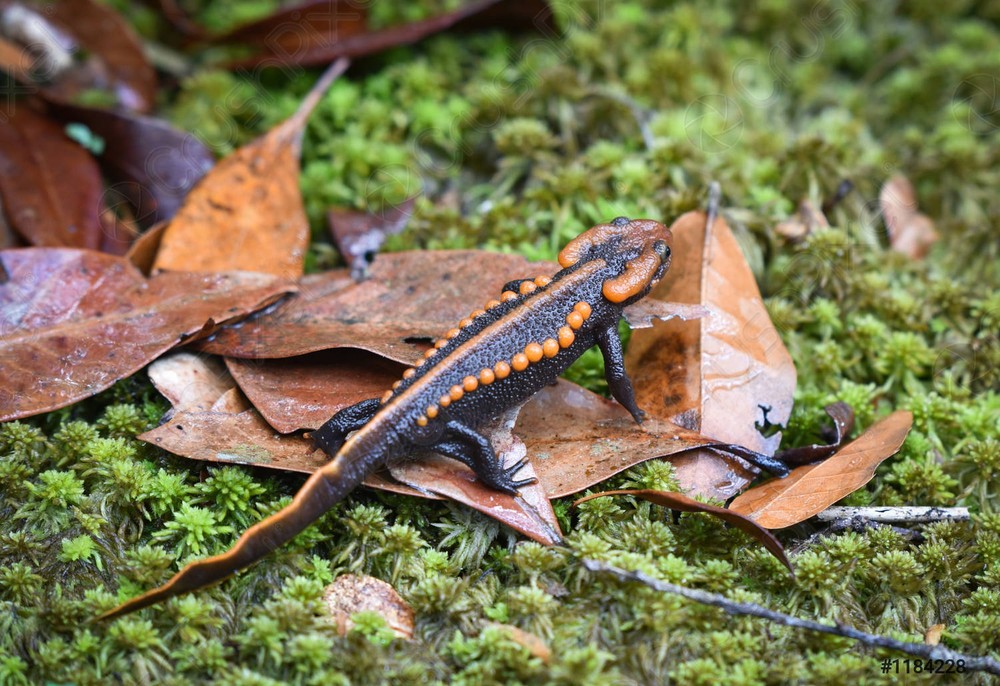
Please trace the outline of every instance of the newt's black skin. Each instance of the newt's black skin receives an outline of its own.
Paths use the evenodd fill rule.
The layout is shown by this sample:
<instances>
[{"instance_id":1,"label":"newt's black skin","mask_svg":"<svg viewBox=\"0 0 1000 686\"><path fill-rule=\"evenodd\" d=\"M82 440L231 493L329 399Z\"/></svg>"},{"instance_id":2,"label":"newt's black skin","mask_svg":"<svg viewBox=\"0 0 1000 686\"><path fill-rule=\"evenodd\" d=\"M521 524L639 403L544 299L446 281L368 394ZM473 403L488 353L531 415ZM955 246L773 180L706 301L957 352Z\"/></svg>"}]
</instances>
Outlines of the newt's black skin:
<instances>
[{"instance_id":1,"label":"newt's black skin","mask_svg":"<svg viewBox=\"0 0 1000 686\"><path fill-rule=\"evenodd\" d=\"M250 528L228 552L189 564L166 583L102 615L104 619L128 613L172 596L210 585L249 565L291 539L361 483L368 474L418 448L427 448L467 464L485 484L512 495L532 479L514 479L525 460L504 469L487 438L474 427L527 399L554 380L586 350L597 344L603 353L607 379L612 395L641 423L643 413L636 404L631 383L625 372L622 348L617 329L624 308L644 297L666 272L670 261L670 231L660 222L622 218L594 227L569 243L558 256L563 269L553 276L509 282L500 298L473 313L448 334L380 400L370 399L340 411L312 435L315 444L334 458L309 478L289 506Z\"/></svg>"}]
</instances>

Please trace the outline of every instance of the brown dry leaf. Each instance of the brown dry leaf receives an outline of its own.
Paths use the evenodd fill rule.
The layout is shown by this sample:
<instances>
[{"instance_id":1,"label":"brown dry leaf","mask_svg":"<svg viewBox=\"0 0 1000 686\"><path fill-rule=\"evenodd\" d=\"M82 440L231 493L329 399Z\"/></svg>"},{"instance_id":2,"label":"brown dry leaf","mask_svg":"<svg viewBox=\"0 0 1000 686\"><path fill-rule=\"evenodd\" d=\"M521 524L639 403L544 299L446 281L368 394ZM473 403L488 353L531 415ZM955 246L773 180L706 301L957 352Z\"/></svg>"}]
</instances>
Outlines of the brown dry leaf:
<instances>
[{"instance_id":1,"label":"brown dry leaf","mask_svg":"<svg viewBox=\"0 0 1000 686\"><path fill-rule=\"evenodd\" d=\"M796 378L795 367L768 315L753 276L729 227L718 217L707 230L705 213L689 212L672 224L674 258L670 271L652 293L653 298L707 307L712 313L707 317L691 321L673 320L633 334L625 362L634 381L638 405L651 415L666 419L719 441L739 445L772 456L780 443L780 432L766 439L755 427L765 419L762 407L767 408L767 419L774 424L785 424L790 414ZM739 491L754 475L737 464L722 469L726 476L709 490L695 492L723 499ZM702 453L684 458L705 468L720 458Z\"/></svg>"},{"instance_id":2,"label":"brown dry leaf","mask_svg":"<svg viewBox=\"0 0 1000 686\"><path fill-rule=\"evenodd\" d=\"M162 357L150 364L147 372L150 379L156 388L172 405L167 417L178 411L208 411L228 391L235 387L235 383L229 374L222 360L216 357L201 355L187 351L181 350Z\"/></svg>"},{"instance_id":3,"label":"brown dry leaf","mask_svg":"<svg viewBox=\"0 0 1000 686\"><path fill-rule=\"evenodd\" d=\"M335 624L338 634L344 637L354 626L351 616L359 612L374 612L381 616L392 631L398 636L408 640L413 638L414 628L414 611L390 584L374 577L344 573L324 589L323 600Z\"/></svg>"},{"instance_id":4,"label":"brown dry leaf","mask_svg":"<svg viewBox=\"0 0 1000 686\"><path fill-rule=\"evenodd\" d=\"M125 257L143 273L148 276L152 270L162 237L167 227L167 222L160 222L135 238L125 255Z\"/></svg>"},{"instance_id":5,"label":"brown dry leaf","mask_svg":"<svg viewBox=\"0 0 1000 686\"><path fill-rule=\"evenodd\" d=\"M62 128L22 103L17 104L8 120L0 127L0 204L9 224L32 245L57 247L61 246L96 249L101 246L104 229L102 224L103 186L98 165L88 151L66 136Z\"/></svg>"},{"instance_id":6,"label":"brown dry leaf","mask_svg":"<svg viewBox=\"0 0 1000 686\"><path fill-rule=\"evenodd\" d=\"M97 393L134 372L190 336L209 333L216 323L237 319L294 289L288 282L257 274L166 274L147 280L126 260L94 252L69 249L30 248L0 251L0 273L6 277L0 284L0 378L5 379L0 394L0 422L55 410Z\"/></svg>"},{"instance_id":7,"label":"brown dry leaf","mask_svg":"<svg viewBox=\"0 0 1000 686\"><path fill-rule=\"evenodd\" d=\"M93 89L102 90L113 94L118 104L127 109L142 112L151 110L155 101L157 84L155 72L146 59L138 37L127 22L106 4L97 0L75 0L71 2L54 2L43 0L13 2L6 0L0 3L0 22L4 35L30 56L32 64L27 74L47 97L69 102L82 92Z\"/></svg>"},{"instance_id":8,"label":"brown dry leaf","mask_svg":"<svg viewBox=\"0 0 1000 686\"><path fill-rule=\"evenodd\" d=\"M358 57L375 54L397 46L411 44L446 30L495 30L500 28L534 30L553 37L557 32L551 8L542 0L472 0L450 12L418 21L369 32L365 31L366 17L357 9L362 5L337 2L308 2L300 4L302 17L293 23L287 20L287 12L296 11L295 7L280 11L271 17L237 29L225 39L261 45L261 51L251 57L231 62L228 66L234 68L289 64L305 66L324 64L341 57Z\"/></svg>"},{"instance_id":9,"label":"brown dry leaf","mask_svg":"<svg viewBox=\"0 0 1000 686\"><path fill-rule=\"evenodd\" d=\"M302 276L304 256L309 237L309 228L299 188L299 156L302 136L308 117L328 87L347 68L347 60L340 60L328 69L306 97L296 114L257 140L237 150L223 160L196 185L166 230L154 266L155 270L201 271L257 271L294 279Z\"/></svg>"},{"instance_id":10,"label":"brown dry leaf","mask_svg":"<svg viewBox=\"0 0 1000 686\"><path fill-rule=\"evenodd\" d=\"M925 257L934 243L939 239L934 223L930 218L919 212L915 191L911 183L905 176L895 175L885 182L880 191L879 200L892 249L914 259L921 259Z\"/></svg>"},{"instance_id":11,"label":"brown dry leaf","mask_svg":"<svg viewBox=\"0 0 1000 686\"><path fill-rule=\"evenodd\" d=\"M821 228L829 228L829 223L823 211L807 199L803 199L799 204L796 214L775 226L775 232L780 235L793 241L797 241L806 237L814 231Z\"/></svg>"},{"instance_id":12,"label":"brown dry leaf","mask_svg":"<svg viewBox=\"0 0 1000 686\"><path fill-rule=\"evenodd\" d=\"M928 645L939 645L943 633L946 627L945 624L938 623L929 626L924 635L924 643Z\"/></svg>"},{"instance_id":13,"label":"brown dry leaf","mask_svg":"<svg viewBox=\"0 0 1000 686\"><path fill-rule=\"evenodd\" d=\"M400 232L404 230L413 212L416 199L415 196L396 206L387 206L380 213L363 212L342 208L332 208L327 211L327 218L331 233L339 251L349 266L353 277L359 279L366 277L374 259L386 237Z\"/></svg>"},{"instance_id":14,"label":"brown dry leaf","mask_svg":"<svg viewBox=\"0 0 1000 686\"><path fill-rule=\"evenodd\" d=\"M245 360L226 358L226 365L238 385L269 424L281 433L289 433L302 429L317 429L340 409L369 398L379 397L400 377L406 366L363 351L346 349L320 352L307 355L275 360Z\"/></svg>"},{"instance_id":15,"label":"brown dry leaf","mask_svg":"<svg viewBox=\"0 0 1000 686\"><path fill-rule=\"evenodd\" d=\"M550 663L552 653L551 649L543 639L535 634L523 630L513 625L494 622L487 622L486 626L498 629L508 634L510 639L524 648L534 656L538 658L545 663Z\"/></svg>"},{"instance_id":16,"label":"brown dry leaf","mask_svg":"<svg viewBox=\"0 0 1000 686\"><path fill-rule=\"evenodd\" d=\"M503 285L512 279L553 273L558 268L550 263L532 263L517 255L504 255L479 251L416 251L378 255L369 279L360 283L353 282L345 269L303 277L299 294L272 311L261 314L238 326L221 329L210 339L197 344L202 351L238 358L283 358L329 349L347 347L370 351L398 362L408 364L419 358L428 345L472 311L500 294Z\"/></svg>"},{"instance_id":17,"label":"brown dry leaf","mask_svg":"<svg viewBox=\"0 0 1000 686\"><path fill-rule=\"evenodd\" d=\"M804 521L862 487L872 478L878 465L899 450L912 424L912 413L898 410L877 422L853 441L820 464L797 467L786 479L774 479L741 494L730 505L730 510L746 516L767 529L784 528Z\"/></svg>"},{"instance_id":18,"label":"brown dry leaf","mask_svg":"<svg viewBox=\"0 0 1000 686\"><path fill-rule=\"evenodd\" d=\"M729 509L699 502L681 493L645 489L641 490L614 490L590 495L574 501L574 506L595 498L616 495L631 495L670 509L691 513L706 513L718 518L748 534L759 542L791 571L794 572L781 544L776 537L757 523Z\"/></svg>"}]
</instances>

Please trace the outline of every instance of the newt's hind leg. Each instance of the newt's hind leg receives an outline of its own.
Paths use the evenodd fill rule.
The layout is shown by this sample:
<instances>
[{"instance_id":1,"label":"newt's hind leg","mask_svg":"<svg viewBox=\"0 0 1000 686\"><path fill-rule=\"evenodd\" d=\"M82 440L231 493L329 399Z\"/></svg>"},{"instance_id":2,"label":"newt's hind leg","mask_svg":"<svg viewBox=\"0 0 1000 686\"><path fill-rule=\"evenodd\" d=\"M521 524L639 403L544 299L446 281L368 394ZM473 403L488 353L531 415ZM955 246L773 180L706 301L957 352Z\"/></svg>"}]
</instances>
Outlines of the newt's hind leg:
<instances>
[{"instance_id":1,"label":"newt's hind leg","mask_svg":"<svg viewBox=\"0 0 1000 686\"><path fill-rule=\"evenodd\" d=\"M334 456L344 443L348 434L359 429L370 421L381 405L381 401L377 399L368 399L340 410L329 420L311 434L311 439L315 448L321 449L329 455Z\"/></svg>"},{"instance_id":2,"label":"newt's hind leg","mask_svg":"<svg viewBox=\"0 0 1000 686\"><path fill-rule=\"evenodd\" d=\"M434 451L462 462L471 468L480 480L490 487L513 495L517 495L517 489L535 482L534 478L514 480L514 475L527 464L527 457L508 467L503 466L489 441L484 435L456 421L449 421L446 428L449 438L435 444L431 447Z\"/></svg>"}]
</instances>

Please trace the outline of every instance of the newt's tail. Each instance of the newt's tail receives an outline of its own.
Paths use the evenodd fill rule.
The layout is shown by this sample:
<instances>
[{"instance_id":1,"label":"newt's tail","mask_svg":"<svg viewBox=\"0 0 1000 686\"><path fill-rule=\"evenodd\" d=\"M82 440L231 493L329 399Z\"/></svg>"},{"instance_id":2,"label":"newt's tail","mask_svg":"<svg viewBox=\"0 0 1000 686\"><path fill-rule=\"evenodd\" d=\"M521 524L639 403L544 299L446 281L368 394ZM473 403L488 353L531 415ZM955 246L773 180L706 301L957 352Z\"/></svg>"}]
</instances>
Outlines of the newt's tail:
<instances>
[{"instance_id":1,"label":"newt's tail","mask_svg":"<svg viewBox=\"0 0 1000 686\"><path fill-rule=\"evenodd\" d=\"M227 552L189 563L166 583L128 601L97 617L95 621L110 619L150 606L163 600L217 583L262 558L290 540L317 519L360 483L364 476L359 470L345 468L346 455L341 451L333 460L312 474L295 496L292 502L286 507L249 528Z\"/></svg>"}]
</instances>

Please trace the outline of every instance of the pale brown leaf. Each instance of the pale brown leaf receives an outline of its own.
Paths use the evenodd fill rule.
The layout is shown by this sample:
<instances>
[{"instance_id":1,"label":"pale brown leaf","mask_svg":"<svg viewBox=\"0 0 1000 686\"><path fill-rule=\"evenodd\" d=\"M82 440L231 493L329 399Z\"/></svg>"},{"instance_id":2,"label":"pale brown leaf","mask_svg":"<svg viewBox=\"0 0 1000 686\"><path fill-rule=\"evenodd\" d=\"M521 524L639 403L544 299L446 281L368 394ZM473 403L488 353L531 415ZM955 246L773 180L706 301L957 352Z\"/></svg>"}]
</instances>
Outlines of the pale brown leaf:
<instances>
[{"instance_id":1,"label":"pale brown leaf","mask_svg":"<svg viewBox=\"0 0 1000 686\"><path fill-rule=\"evenodd\" d=\"M352 574L345 574L340 576L324 589L323 600L333 620L339 635L345 636L353 627L352 615L361 612L373 612L381 616L392 631L398 636L408 640L413 638L414 628L414 611L390 584L374 577Z\"/></svg>"},{"instance_id":2,"label":"pale brown leaf","mask_svg":"<svg viewBox=\"0 0 1000 686\"><path fill-rule=\"evenodd\" d=\"M892 249L914 259L921 259L925 257L934 243L939 239L934 223L930 218L919 212L915 191L910 181L904 175L895 175L885 182L880 191L879 200Z\"/></svg>"},{"instance_id":3,"label":"pale brown leaf","mask_svg":"<svg viewBox=\"0 0 1000 686\"><path fill-rule=\"evenodd\" d=\"M879 464L899 450L912 424L912 413L905 411L897 411L877 422L853 441L820 464L797 467L786 479L774 479L741 494L730 505L730 510L746 516L767 529L780 529L804 521L862 487L871 480Z\"/></svg>"}]
</instances>

